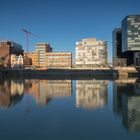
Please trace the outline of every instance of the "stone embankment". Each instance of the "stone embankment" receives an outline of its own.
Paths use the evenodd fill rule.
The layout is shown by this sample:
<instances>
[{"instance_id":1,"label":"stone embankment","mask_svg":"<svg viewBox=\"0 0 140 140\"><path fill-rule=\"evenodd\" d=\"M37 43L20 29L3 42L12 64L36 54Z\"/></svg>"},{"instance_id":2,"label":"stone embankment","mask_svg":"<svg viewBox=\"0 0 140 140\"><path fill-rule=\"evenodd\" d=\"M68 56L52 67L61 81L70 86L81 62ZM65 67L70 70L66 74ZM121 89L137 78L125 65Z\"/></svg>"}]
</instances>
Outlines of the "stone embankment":
<instances>
[{"instance_id":1,"label":"stone embankment","mask_svg":"<svg viewBox=\"0 0 140 140\"><path fill-rule=\"evenodd\" d=\"M131 67L118 67L116 68L100 68L84 69L80 69L75 68L71 69L56 69L40 70L33 70L29 69L19 70L12 70L10 69L5 71L6 75L4 76L9 77L26 77L26 78L30 77L34 78L41 77L50 77L61 76L65 77L70 76L90 76L95 77L93 76L106 77L118 77L123 76L127 77L132 76L139 76L139 68Z\"/></svg>"}]
</instances>

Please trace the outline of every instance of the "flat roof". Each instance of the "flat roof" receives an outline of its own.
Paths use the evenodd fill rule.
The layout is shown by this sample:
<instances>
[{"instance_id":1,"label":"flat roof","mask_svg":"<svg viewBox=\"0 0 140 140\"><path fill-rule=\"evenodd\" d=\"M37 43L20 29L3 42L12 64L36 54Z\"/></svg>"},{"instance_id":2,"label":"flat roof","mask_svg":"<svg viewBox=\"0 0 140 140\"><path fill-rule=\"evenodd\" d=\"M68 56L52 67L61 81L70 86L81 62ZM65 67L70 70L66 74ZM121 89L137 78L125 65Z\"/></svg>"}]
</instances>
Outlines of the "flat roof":
<instances>
[{"instance_id":1,"label":"flat roof","mask_svg":"<svg viewBox=\"0 0 140 140\"><path fill-rule=\"evenodd\" d=\"M49 45L50 45L50 44L46 42L41 42L43 43L36 43L36 45L47 45L45 44Z\"/></svg>"}]
</instances>

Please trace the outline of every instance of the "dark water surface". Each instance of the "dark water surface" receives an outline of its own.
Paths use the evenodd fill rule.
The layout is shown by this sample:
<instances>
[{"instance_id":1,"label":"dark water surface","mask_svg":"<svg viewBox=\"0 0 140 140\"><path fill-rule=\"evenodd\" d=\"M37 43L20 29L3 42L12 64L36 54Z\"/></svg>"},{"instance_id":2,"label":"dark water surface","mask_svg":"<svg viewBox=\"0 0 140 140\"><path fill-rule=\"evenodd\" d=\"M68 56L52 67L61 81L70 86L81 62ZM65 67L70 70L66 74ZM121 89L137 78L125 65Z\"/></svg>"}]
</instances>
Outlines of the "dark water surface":
<instances>
[{"instance_id":1,"label":"dark water surface","mask_svg":"<svg viewBox=\"0 0 140 140\"><path fill-rule=\"evenodd\" d=\"M69 140L104 140L102 139L111 140L140 140L140 83L138 79L132 78L131 79L109 80L97 80L93 79L75 80L18 80L15 79L11 80L0 80L0 140Z\"/></svg>"}]
</instances>

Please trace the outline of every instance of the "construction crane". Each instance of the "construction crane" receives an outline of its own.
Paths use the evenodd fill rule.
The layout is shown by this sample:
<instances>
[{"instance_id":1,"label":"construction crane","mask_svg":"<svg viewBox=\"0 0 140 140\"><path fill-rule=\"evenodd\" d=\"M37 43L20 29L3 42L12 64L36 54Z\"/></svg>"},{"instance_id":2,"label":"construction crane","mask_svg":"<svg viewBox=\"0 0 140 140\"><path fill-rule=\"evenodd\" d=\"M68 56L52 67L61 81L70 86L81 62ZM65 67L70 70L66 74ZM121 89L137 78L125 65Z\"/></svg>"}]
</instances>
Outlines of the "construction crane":
<instances>
[{"instance_id":1,"label":"construction crane","mask_svg":"<svg viewBox=\"0 0 140 140\"><path fill-rule=\"evenodd\" d=\"M33 36L37 37L39 36L32 33L25 29L22 29L23 33L24 31L26 35L26 50L28 53L29 49L29 34Z\"/></svg>"},{"instance_id":2,"label":"construction crane","mask_svg":"<svg viewBox=\"0 0 140 140\"><path fill-rule=\"evenodd\" d=\"M39 36L32 33L25 29L22 29L22 30L26 35L26 50L28 54L29 48L29 34L33 36L37 37ZM29 95L27 93L26 104L26 113L29 113L30 109L29 99Z\"/></svg>"}]
</instances>

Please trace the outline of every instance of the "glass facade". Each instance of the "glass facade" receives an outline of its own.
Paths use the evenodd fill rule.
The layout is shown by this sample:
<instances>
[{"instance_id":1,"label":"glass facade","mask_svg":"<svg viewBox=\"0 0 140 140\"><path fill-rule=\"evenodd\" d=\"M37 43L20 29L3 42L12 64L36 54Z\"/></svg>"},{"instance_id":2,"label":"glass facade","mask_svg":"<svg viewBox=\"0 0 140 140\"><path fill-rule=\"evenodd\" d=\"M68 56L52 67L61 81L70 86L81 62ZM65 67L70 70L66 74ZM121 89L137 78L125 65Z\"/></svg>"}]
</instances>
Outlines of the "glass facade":
<instances>
[{"instance_id":1,"label":"glass facade","mask_svg":"<svg viewBox=\"0 0 140 140\"><path fill-rule=\"evenodd\" d=\"M112 55L113 53L113 66L126 66L126 62L127 64L126 59L123 55L122 52L122 33L121 28L117 28L113 30L113 42L112 46L113 44L113 48L112 51L113 49Z\"/></svg>"},{"instance_id":2,"label":"glass facade","mask_svg":"<svg viewBox=\"0 0 140 140\"><path fill-rule=\"evenodd\" d=\"M122 57L121 56L121 41L122 43L121 36L122 36L121 33L121 29L119 28L117 28L113 30L113 59L118 58Z\"/></svg>"},{"instance_id":3,"label":"glass facade","mask_svg":"<svg viewBox=\"0 0 140 140\"><path fill-rule=\"evenodd\" d=\"M132 16L127 16L122 22L122 52L131 51L140 51L140 15L134 15Z\"/></svg>"}]
</instances>

